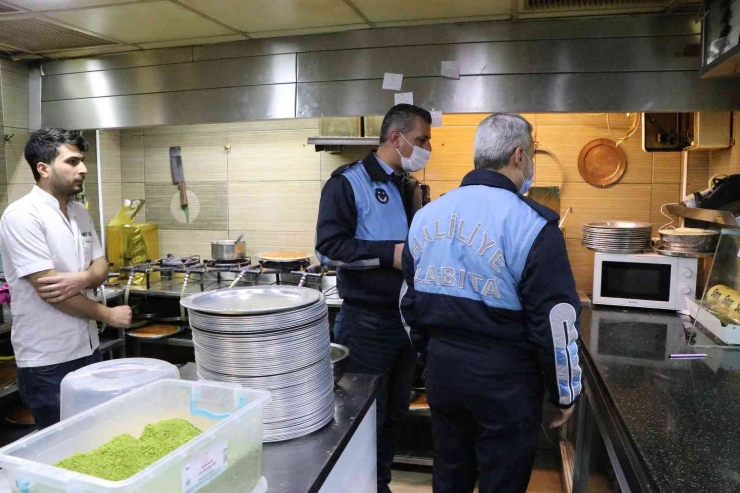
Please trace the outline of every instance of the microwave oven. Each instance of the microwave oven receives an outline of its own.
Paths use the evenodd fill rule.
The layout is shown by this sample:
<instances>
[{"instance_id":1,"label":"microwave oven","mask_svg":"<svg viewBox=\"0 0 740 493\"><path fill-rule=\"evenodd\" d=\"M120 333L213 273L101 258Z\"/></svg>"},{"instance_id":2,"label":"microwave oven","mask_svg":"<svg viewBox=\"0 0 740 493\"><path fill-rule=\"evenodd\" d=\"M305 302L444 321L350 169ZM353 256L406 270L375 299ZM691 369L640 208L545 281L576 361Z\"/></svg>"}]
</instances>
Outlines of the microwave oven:
<instances>
[{"instance_id":1,"label":"microwave oven","mask_svg":"<svg viewBox=\"0 0 740 493\"><path fill-rule=\"evenodd\" d=\"M593 304L609 305L642 308L672 310L686 312L686 298L695 299L698 273L698 259L663 256L655 253L637 254L618 254L596 253L594 267Z\"/></svg>"}]
</instances>

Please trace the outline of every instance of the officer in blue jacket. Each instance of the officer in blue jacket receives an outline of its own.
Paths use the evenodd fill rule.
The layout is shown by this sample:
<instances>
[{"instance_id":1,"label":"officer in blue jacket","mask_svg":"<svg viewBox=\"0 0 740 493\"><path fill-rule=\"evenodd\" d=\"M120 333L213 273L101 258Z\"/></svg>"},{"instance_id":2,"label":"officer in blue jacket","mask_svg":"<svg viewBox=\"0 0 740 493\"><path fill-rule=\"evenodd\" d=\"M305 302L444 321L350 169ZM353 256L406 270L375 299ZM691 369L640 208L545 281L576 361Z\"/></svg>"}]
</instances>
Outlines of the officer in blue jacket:
<instances>
[{"instance_id":1,"label":"officer in blue jacket","mask_svg":"<svg viewBox=\"0 0 740 493\"><path fill-rule=\"evenodd\" d=\"M580 305L557 214L524 196L534 179L532 126L519 115L496 113L483 120L476 132L474 154L475 169L465 176L460 187L426 206L413 219L403 257L404 282L400 308L415 345L426 357L427 398L431 409L434 446L434 493L471 493L478 478L481 493L525 493L531 473L542 416L543 386L547 387L552 402L562 413L550 426L564 425L582 388L577 346Z\"/></svg>"},{"instance_id":2,"label":"officer in blue jacket","mask_svg":"<svg viewBox=\"0 0 740 493\"><path fill-rule=\"evenodd\" d=\"M335 341L350 348L347 372L383 374L377 397L377 471L378 493L389 492L392 462L400 425L409 405L416 354L402 323L398 305L403 276L401 272L401 256L412 218L423 202L420 184L406 173L422 170L430 157L431 117L429 112L413 105L399 104L389 110L382 123L379 148L360 161L340 168L334 172L322 191L316 235L316 253L322 264L337 267L337 286L344 303L334 325Z\"/></svg>"}]
</instances>

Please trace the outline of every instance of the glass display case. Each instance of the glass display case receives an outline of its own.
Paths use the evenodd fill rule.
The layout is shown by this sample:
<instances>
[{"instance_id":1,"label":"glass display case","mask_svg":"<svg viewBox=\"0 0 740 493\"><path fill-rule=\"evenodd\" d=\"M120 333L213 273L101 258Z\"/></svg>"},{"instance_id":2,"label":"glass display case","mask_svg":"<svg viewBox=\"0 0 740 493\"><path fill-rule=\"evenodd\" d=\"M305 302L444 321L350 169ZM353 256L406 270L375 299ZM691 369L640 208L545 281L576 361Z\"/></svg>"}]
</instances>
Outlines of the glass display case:
<instances>
[{"instance_id":1,"label":"glass display case","mask_svg":"<svg viewBox=\"0 0 740 493\"><path fill-rule=\"evenodd\" d=\"M689 304L689 311L695 322L693 327L692 342L695 346L717 346L740 345L740 229L722 229L719 241L702 298Z\"/></svg>"}]
</instances>

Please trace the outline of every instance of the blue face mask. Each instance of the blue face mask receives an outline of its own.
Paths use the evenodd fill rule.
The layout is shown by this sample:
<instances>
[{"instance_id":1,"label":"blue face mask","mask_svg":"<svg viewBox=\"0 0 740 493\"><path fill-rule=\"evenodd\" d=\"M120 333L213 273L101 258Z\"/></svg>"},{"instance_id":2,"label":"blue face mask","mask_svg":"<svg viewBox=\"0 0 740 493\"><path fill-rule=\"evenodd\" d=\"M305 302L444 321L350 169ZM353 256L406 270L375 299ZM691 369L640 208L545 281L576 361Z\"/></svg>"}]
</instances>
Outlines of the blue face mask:
<instances>
[{"instance_id":1,"label":"blue face mask","mask_svg":"<svg viewBox=\"0 0 740 493\"><path fill-rule=\"evenodd\" d=\"M522 185L519 190L519 193L523 195L528 192L533 182L535 174L535 169L534 164L527 154L522 151L522 154L527 157L532 167L532 171L531 175L529 179L525 179L522 171L520 168L520 172L522 176L523 181Z\"/></svg>"}]
</instances>

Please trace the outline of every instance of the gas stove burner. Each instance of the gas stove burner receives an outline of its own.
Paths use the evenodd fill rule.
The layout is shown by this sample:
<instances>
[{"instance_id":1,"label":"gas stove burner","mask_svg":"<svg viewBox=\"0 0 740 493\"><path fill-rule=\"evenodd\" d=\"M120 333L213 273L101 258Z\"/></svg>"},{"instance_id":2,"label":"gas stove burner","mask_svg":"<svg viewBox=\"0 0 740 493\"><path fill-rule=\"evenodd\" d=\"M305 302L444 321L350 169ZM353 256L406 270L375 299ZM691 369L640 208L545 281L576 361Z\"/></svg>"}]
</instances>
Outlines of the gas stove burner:
<instances>
[{"instance_id":1,"label":"gas stove burner","mask_svg":"<svg viewBox=\"0 0 740 493\"><path fill-rule=\"evenodd\" d=\"M203 263L207 266L213 268L223 268L227 269L238 268L242 268L247 267L251 265L251 260L248 256L244 258L231 260L204 260Z\"/></svg>"},{"instance_id":2,"label":"gas stove burner","mask_svg":"<svg viewBox=\"0 0 740 493\"><path fill-rule=\"evenodd\" d=\"M288 273L294 271L301 271L308 267L310 263L308 259L297 260L299 261L287 262L275 262L264 260L260 260L260 264L264 269L268 269Z\"/></svg>"},{"instance_id":3,"label":"gas stove burner","mask_svg":"<svg viewBox=\"0 0 740 493\"><path fill-rule=\"evenodd\" d=\"M166 257L157 261L157 264L162 267L172 267L176 268L189 267L195 266L201 263L199 256L189 256L183 257L175 256L168 253Z\"/></svg>"}]
</instances>

